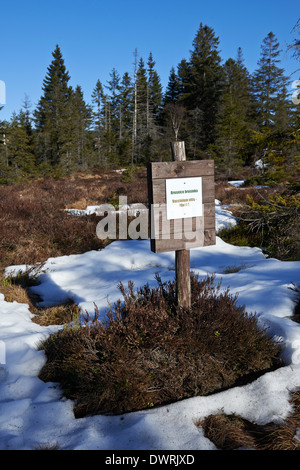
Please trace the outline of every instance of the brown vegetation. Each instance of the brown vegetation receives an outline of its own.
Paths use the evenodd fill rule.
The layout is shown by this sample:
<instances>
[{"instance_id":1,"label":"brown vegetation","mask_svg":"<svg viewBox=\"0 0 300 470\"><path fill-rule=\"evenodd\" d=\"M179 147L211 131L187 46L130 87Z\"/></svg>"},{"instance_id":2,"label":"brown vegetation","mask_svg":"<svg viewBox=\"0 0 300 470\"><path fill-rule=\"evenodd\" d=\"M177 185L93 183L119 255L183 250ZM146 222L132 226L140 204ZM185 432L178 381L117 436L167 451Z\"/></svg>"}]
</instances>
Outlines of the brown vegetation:
<instances>
[{"instance_id":1,"label":"brown vegetation","mask_svg":"<svg viewBox=\"0 0 300 470\"><path fill-rule=\"evenodd\" d=\"M7 186L0 186L0 265L1 275L7 266L24 264L29 266L22 276L6 278L0 275L0 291L5 297L5 301L15 301L28 304L31 312L35 314L34 321L43 325L68 323L78 316L78 309L72 302L59 306L43 309L35 306L40 299L33 296L29 288L37 282L36 276L32 277L31 266L40 265L50 257L82 253L91 250L103 249L110 240L100 240L96 235L96 226L100 219L95 215L76 217L69 214L66 210L70 208L84 209L88 206L106 203L111 199L118 201L118 196L126 195L129 203L140 202L147 203L147 193L146 172L144 168L132 174L122 173L110 170L98 170L91 173L77 172L70 176L57 179L50 177L45 177L26 183Z\"/></svg>"},{"instance_id":2,"label":"brown vegetation","mask_svg":"<svg viewBox=\"0 0 300 470\"><path fill-rule=\"evenodd\" d=\"M112 412L117 413L155 406L191 396L208 394L247 381L278 364L277 354L280 348L262 331L257 329L255 316L247 315L237 304L228 291L222 296L212 288L211 279L199 284L198 279L193 279L193 303L191 311L178 309L174 301L175 285L171 283L151 290L147 287L135 295L131 285L128 292L120 285L125 300L111 308L104 324L96 316L94 322L87 317L84 326L78 325L79 309L72 302L48 309L39 309L28 288L37 281L29 272L15 278L0 278L0 290L7 300L28 303L35 316L33 320L42 325L74 323L64 328L57 336L51 336L44 345L48 360L40 378L61 382L65 395L76 400L75 413L77 417L89 413ZM85 252L92 249L102 249L108 242L96 238L96 225L100 219L95 216L71 217L65 209L70 208L83 209L87 206L117 201L119 195L126 195L129 203L147 202L146 172L144 168L133 175L103 170L88 174L80 172L67 178L43 178L24 185L0 186L0 268L15 264L29 264L41 263L51 256L58 256ZM295 428L299 426L299 393L293 395L295 413L281 425L272 423L264 427L259 427L239 417L220 414L209 417L201 423L207 436L220 448L299 449L295 436ZM224 204L234 204L236 214L249 203L248 195L255 201L266 200L274 193L274 189L234 188L227 183L218 181L216 185L216 197ZM237 243L259 246L261 236L250 234L247 226L240 223L236 234L229 235L229 243L235 235ZM299 317L299 301L295 310L295 319Z\"/></svg>"},{"instance_id":3,"label":"brown vegetation","mask_svg":"<svg viewBox=\"0 0 300 470\"><path fill-rule=\"evenodd\" d=\"M72 217L65 209L70 208L84 208L89 205L99 205L107 202L109 198L121 195L127 195L128 203L137 202L145 203L147 199L146 173L142 170L135 175L133 180L126 181L122 174L116 172L102 170L90 175L78 173L70 178L43 178L27 184L0 186L0 269L10 265L27 264L31 265L37 262L42 262L51 257L80 253L95 249L100 249L104 247L106 242L99 240L96 235L96 226L99 220L95 215L80 217Z\"/></svg>"},{"instance_id":4,"label":"brown vegetation","mask_svg":"<svg viewBox=\"0 0 300 470\"><path fill-rule=\"evenodd\" d=\"M258 328L255 315L249 315L236 304L236 298L231 296L228 290L220 294L220 286L214 287L214 277L201 280L192 276L192 309L182 309L177 306L174 283L161 284L160 280L157 288L151 289L147 286L135 293L131 283L127 292L121 284L124 301L120 301L110 308L104 321L100 321L97 314L93 320L87 315L84 326L69 327L49 337L42 346L47 356L47 362L39 376L46 381L60 382L66 396L75 400L75 416L82 416L88 413L122 413L167 403L198 395L206 395L231 386L243 383L280 364L277 358L280 350L279 344L268 337L267 332Z\"/></svg>"},{"instance_id":5,"label":"brown vegetation","mask_svg":"<svg viewBox=\"0 0 300 470\"><path fill-rule=\"evenodd\" d=\"M292 395L293 412L281 423L269 423L265 425L260 425L252 423L245 419L233 414L229 416L222 412L209 416L204 419L199 421L196 425L203 428L205 436L215 444L219 449L226 450L232 450L241 448L255 450L300 450L300 440L296 438L297 429L300 428L300 391L296 391Z\"/></svg>"}]
</instances>

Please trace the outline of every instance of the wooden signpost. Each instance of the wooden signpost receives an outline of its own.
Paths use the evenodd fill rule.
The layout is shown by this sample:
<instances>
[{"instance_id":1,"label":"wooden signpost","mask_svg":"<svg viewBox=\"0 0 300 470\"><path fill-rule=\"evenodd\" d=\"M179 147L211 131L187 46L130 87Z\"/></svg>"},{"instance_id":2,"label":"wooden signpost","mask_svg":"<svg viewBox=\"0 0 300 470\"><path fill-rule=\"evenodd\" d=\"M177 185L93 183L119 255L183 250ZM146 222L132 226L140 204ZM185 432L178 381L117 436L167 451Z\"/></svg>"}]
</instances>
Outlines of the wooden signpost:
<instances>
[{"instance_id":1,"label":"wooden signpost","mask_svg":"<svg viewBox=\"0 0 300 470\"><path fill-rule=\"evenodd\" d=\"M151 250L156 253L168 251L175 251L175 262L177 297L179 305L188 308L191 304L190 271L190 248L212 245L216 244L215 223L214 160L186 161L184 142L176 142L171 144L173 162L148 163L148 187L150 214Z\"/></svg>"}]
</instances>

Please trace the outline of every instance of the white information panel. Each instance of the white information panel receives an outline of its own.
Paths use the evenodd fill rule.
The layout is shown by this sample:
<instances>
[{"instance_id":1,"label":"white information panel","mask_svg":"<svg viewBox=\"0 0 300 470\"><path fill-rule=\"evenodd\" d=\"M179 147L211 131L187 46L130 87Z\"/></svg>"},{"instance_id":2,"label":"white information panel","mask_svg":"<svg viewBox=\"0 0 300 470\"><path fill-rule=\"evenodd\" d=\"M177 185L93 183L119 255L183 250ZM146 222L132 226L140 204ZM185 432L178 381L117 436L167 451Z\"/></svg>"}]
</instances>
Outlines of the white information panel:
<instances>
[{"instance_id":1,"label":"white information panel","mask_svg":"<svg viewBox=\"0 0 300 470\"><path fill-rule=\"evenodd\" d=\"M198 217L203 215L202 204L202 177L191 177L187 178L178 178L166 179L166 196L167 220L192 217Z\"/></svg>"}]
</instances>

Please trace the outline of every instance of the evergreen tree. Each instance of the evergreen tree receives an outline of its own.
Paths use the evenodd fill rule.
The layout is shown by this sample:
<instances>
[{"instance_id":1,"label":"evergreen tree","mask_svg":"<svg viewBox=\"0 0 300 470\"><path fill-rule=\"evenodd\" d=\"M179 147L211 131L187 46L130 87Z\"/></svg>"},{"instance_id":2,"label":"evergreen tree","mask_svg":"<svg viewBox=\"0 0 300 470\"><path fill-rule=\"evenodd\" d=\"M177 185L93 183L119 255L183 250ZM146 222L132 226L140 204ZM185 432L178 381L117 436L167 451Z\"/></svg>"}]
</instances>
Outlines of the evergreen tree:
<instances>
[{"instance_id":1,"label":"evergreen tree","mask_svg":"<svg viewBox=\"0 0 300 470\"><path fill-rule=\"evenodd\" d=\"M261 55L258 63L258 67L253 76L253 86L255 94L255 100L257 116L258 130L254 137L254 141L260 154L268 165L263 176L269 185L275 182L286 181L295 170L295 148L297 145L297 138L295 139L293 133L293 124L294 116L292 100L288 98L287 86L288 82L283 70L280 66L280 53L279 44L274 34L270 32L263 41L261 48Z\"/></svg>"},{"instance_id":2,"label":"evergreen tree","mask_svg":"<svg viewBox=\"0 0 300 470\"><path fill-rule=\"evenodd\" d=\"M60 48L58 44L52 54L53 59L47 70L47 74L43 82L43 94L40 100L34 115L38 137L40 160L49 163L53 166L59 165L63 159L63 154L66 150L65 129L70 117L67 112L71 109L68 106L72 93L72 89L68 84L70 77L66 69Z\"/></svg>"},{"instance_id":3,"label":"evergreen tree","mask_svg":"<svg viewBox=\"0 0 300 470\"><path fill-rule=\"evenodd\" d=\"M126 71L122 78L120 85L119 104L120 116L119 139L118 152L119 156L120 164L124 165L128 165L131 158L132 152L132 135L133 113L133 84L130 76Z\"/></svg>"},{"instance_id":4,"label":"evergreen tree","mask_svg":"<svg viewBox=\"0 0 300 470\"><path fill-rule=\"evenodd\" d=\"M110 164L117 163L117 145L119 137L119 133L122 117L119 103L120 81L120 77L116 69L114 67L110 74L110 79L105 87L109 91L104 97L104 139L103 141L104 145L103 149L106 156L106 160L110 162Z\"/></svg>"},{"instance_id":5,"label":"evergreen tree","mask_svg":"<svg viewBox=\"0 0 300 470\"><path fill-rule=\"evenodd\" d=\"M119 103L120 97L120 77L116 69L114 67L110 75L110 79L107 83L109 84L105 87L108 89L108 94L107 103L109 103L108 109L109 115L108 114L109 126L109 131L116 134L119 133L121 116Z\"/></svg>"},{"instance_id":6,"label":"evergreen tree","mask_svg":"<svg viewBox=\"0 0 300 470\"><path fill-rule=\"evenodd\" d=\"M149 102L147 74L143 58L140 58L138 65L137 72L137 119L136 126L137 124L136 133L136 163L140 163L145 160L145 156L144 152L147 145L147 138L149 130L150 121L149 106L148 107Z\"/></svg>"},{"instance_id":7,"label":"evergreen tree","mask_svg":"<svg viewBox=\"0 0 300 470\"><path fill-rule=\"evenodd\" d=\"M7 183L9 170L8 156L7 141L7 137L9 125L10 124L6 121L0 121L0 184L5 183L3 184Z\"/></svg>"},{"instance_id":8,"label":"evergreen tree","mask_svg":"<svg viewBox=\"0 0 300 470\"><path fill-rule=\"evenodd\" d=\"M120 84L119 95L119 106L121 119L120 122L120 139L127 137L130 133L132 126L133 99L133 86L131 78L127 71L123 76Z\"/></svg>"},{"instance_id":9,"label":"evergreen tree","mask_svg":"<svg viewBox=\"0 0 300 470\"><path fill-rule=\"evenodd\" d=\"M293 56L298 60L300 60L300 37L294 39L292 44L288 46L290 50L291 48L293 52ZM300 17L293 29L294 31L294 32L298 34L298 37L300 34Z\"/></svg>"},{"instance_id":10,"label":"evergreen tree","mask_svg":"<svg viewBox=\"0 0 300 470\"><path fill-rule=\"evenodd\" d=\"M151 52L150 52L147 64L148 83L147 96L147 114L148 118L147 131L147 147L146 157L147 161L157 159L160 151L160 145L161 133L160 129L162 113L162 99L163 97L162 88L159 75L155 69L155 62Z\"/></svg>"},{"instance_id":11,"label":"evergreen tree","mask_svg":"<svg viewBox=\"0 0 300 470\"><path fill-rule=\"evenodd\" d=\"M103 117L102 110L102 105L104 101L104 93L102 84L100 80L98 79L95 87L92 93L92 102L94 105L93 116L94 146L97 157L95 161L96 165L105 166L104 156L102 150L103 125L102 118Z\"/></svg>"},{"instance_id":12,"label":"evergreen tree","mask_svg":"<svg viewBox=\"0 0 300 470\"><path fill-rule=\"evenodd\" d=\"M284 75L284 70L279 67L280 59L280 54L279 43L274 35L271 31L264 39L261 48L261 56L258 62L258 67L253 76L253 86L256 99L257 119L260 131L272 131L276 128L281 131L287 127L289 111L287 97L287 79Z\"/></svg>"},{"instance_id":13,"label":"evergreen tree","mask_svg":"<svg viewBox=\"0 0 300 470\"><path fill-rule=\"evenodd\" d=\"M89 131L92 121L92 112L90 107L86 105L81 87L77 85L69 103L70 110L70 114L72 117L72 126L69 125L70 132L69 149L68 154L70 163L75 167L80 167L87 168L89 163L88 158L90 147Z\"/></svg>"},{"instance_id":14,"label":"evergreen tree","mask_svg":"<svg viewBox=\"0 0 300 470\"><path fill-rule=\"evenodd\" d=\"M170 103L171 103L175 104L178 99L179 95L179 81L174 67L172 67L170 73L168 82L164 96L164 101L163 99L164 106L165 106Z\"/></svg>"},{"instance_id":15,"label":"evergreen tree","mask_svg":"<svg viewBox=\"0 0 300 470\"><path fill-rule=\"evenodd\" d=\"M150 113L152 111L157 121L158 120L160 111L161 109L163 93L162 92L162 88L159 76L155 68L155 62L153 58L152 53L150 52L147 64L148 66L147 73L148 71L148 89L149 87L148 97L150 109Z\"/></svg>"},{"instance_id":16,"label":"evergreen tree","mask_svg":"<svg viewBox=\"0 0 300 470\"><path fill-rule=\"evenodd\" d=\"M6 151L7 165L10 169L10 173L16 178L33 175L35 167L35 159L31 136L28 133L26 127L26 121L24 112L20 111L18 115L14 114L7 129L6 138Z\"/></svg>"},{"instance_id":17,"label":"evergreen tree","mask_svg":"<svg viewBox=\"0 0 300 470\"><path fill-rule=\"evenodd\" d=\"M28 136L32 136L33 135L33 131L32 122L33 119L31 115L31 110L30 112L31 105L29 97L25 94L22 111L23 111L23 116L24 124Z\"/></svg>"},{"instance_id":18,"label":"evergreen tree","mask_svg":"<svg viewBox=\"0 0 300 470\"><path fill-rule=\"evenodd\" d=\"M222 88L223 73L221 65L221 60L218 49L219 40L215 35L213 29L201 23L199 29L193 42L193 49L191 55L190 66L189 70L185 70L185 81L184 85L186 89L183 96L188 109L193 112L192 128L194 155L196 150L206 150L210 144L214 143L216 133L215 128L218 109Z\"/></svg>"},{"instance_id":19,"label":"evergreen tree","mask_svg":"<svg viewBox=\"0 0 300 470\"><path fill-rule=\"evenodd\" d=\"M186 59L182 59L178 65L177 69L178 87L178 97L184 106L193 108L190 98L192 83L193 78L192 73L191 65Z\"/></svg>"},{"instance_id":20,"label":"evergreen tree","mask_svg":"<svg viewBox=\"0 0 300 470\"><path fill-rule=\"evenodd\" d=\"M242 52L239 48L237 60L228 59L224 65L224 76L223 93L221 98L217 124L216 128L217 132L216 147L218 157L217 161L220 168L230 177L235 169L236 169L247 160L247 148L251 133L252 125L252 121L251 117L252 111L252 100L250 86L250 77L248 72L243 63Z\"/></svg>"},{"instance_id":21,"label":"evergreen tree","mask_svg":"<svg viewBox=\"0 0 300 470\"><path fill-rule=\"evenodd\" d=\"M294 173L299 175L300 160L299 156L300 152L300 102L299 104L300 96L300 91L299 86L300 82L298 80L298 86L296 86L296 92L293 97L295 106L293 114L293 135L292 133L293 140L293 144L294 152L296 156L297 160L297 171ZM300 18L299 18L294 28L293 27L294 32L298 34L298 38L295 38L292 45L288 46L293 50L293 56L300 62ZM297 71L299 72L299 68Z\"/></svg>"},{"instance_id":22,"label":"evergreen tree","mask_svg":"<svg viewBox=\"0 0 300 470\"><path fill-rule=\"evenodd\" d=\"M151 52L147 64L148 68L146 69L144 61L141 57L138 64L136 76L137 94L136 104L137 108L136 148L137 152L136 159L137 163L145 162L151 160L153 154L157 151L156 147L159 137L159 121L162 96L162 90L159 77L155 69L155 64Z\"/></svg>"}]
</instances>

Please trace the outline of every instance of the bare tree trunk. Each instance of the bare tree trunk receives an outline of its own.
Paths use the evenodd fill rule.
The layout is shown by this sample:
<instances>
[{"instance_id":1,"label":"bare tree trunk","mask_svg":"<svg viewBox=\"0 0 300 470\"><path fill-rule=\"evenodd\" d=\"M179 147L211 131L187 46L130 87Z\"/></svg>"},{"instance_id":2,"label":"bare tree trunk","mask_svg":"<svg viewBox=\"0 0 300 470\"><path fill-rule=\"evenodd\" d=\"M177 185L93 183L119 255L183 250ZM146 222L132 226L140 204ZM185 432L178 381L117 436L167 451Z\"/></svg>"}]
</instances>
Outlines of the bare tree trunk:
<instances>
[{"instance_id":1,"label":"bare tree trunk","mask_svg":"<svg viewBox=\"0 0 300 470\"><path fill-rule=\"evenodd\" d=\"M134 58L135 56L134 65L134 105L133 122L132 143L132 152L131 167L131 171L133 171L133 165L134 161L135 149L137 138L137 49L135 49Z\"/></svg>"}]
</instances>

